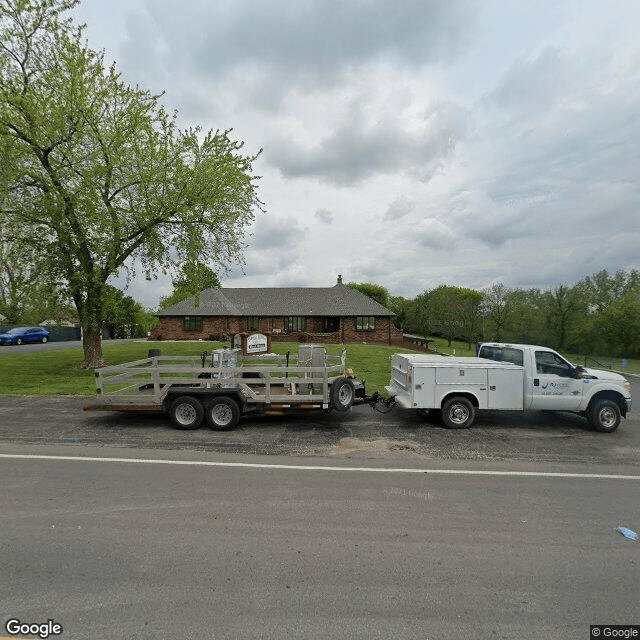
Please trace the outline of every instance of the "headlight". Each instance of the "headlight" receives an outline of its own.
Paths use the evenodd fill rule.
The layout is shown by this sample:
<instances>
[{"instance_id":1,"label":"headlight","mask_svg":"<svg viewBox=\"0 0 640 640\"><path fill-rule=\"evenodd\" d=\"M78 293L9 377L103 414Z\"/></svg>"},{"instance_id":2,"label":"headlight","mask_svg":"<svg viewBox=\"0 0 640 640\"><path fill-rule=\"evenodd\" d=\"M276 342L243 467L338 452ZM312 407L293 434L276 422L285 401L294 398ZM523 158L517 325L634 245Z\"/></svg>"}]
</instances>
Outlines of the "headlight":
<instances>
[{"instance_id":1,"label":"headlight","mask_svg":"<svg viewBox=\"0 0 640 640\"><path fill-rule=\"evenodd\" d=\"M630 382L629 382L625 380L625 381L623 384L624 389L629 392L630 392L631 388Z\"/></svg>"}]
</instances>

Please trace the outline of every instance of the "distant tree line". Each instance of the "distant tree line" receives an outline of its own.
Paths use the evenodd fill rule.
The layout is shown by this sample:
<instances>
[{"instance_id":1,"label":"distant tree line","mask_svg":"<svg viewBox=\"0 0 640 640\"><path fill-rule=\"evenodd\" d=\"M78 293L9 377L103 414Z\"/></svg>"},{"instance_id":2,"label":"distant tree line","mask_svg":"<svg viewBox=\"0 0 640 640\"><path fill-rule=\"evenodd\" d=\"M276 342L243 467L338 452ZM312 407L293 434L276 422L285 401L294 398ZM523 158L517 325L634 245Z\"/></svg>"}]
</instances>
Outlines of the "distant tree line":
<instances>
[{"instance_id":1,"label":"distant tree line","mask_svg":"<svg viewBox=\"0 0 640 640\"><path fill-rule=\"evenodd\" d=\"M568 352L626 357L640 356L640 271L621 271L611 274L603 270L572 285L561 285L548 289L516 289L497 284L481 291L466 288L443 285L423 292L411 300L389 295L383 287L372 297L395 313L395 325L407 332L427 336L443 337L449 341L464 340L471 344L479 340L517 342L540 344ZM378 285L351 285L368 295Z\"/></svg>"}]
</instances>

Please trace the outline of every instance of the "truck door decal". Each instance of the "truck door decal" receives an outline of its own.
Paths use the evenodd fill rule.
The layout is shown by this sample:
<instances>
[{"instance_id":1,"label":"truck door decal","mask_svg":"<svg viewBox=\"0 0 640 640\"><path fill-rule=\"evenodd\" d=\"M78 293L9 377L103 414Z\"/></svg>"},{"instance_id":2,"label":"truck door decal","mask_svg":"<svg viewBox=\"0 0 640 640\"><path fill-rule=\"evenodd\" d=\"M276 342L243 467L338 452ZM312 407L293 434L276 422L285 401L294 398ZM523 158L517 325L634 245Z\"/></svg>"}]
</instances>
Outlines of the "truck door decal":
<instances>
[{"instance_id":1,"label":"truck door decal","mask_svg":"<svg viewBox=\"0 0 640 640\"><path fill-rule=\"evenodd\" d=\"M578 409L581 402L583 385L581 380L574 377L574 367L554 352L548 351L535 351L535 359L536 377L534 381L531 408L574 411Z\"/></svg>"}]
</instances>

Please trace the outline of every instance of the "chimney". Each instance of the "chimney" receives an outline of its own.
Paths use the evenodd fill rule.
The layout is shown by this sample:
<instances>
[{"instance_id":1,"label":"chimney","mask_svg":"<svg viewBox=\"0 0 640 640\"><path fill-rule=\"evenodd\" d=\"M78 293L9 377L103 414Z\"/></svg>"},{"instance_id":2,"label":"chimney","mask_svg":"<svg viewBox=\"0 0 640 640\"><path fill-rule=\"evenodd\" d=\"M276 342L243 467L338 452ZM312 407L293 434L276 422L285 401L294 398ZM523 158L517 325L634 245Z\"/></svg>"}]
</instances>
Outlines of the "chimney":
<instances>
[{"instance_id":1,"label":"chimney","mask_svg":"<svg viewBox=\"0 0 640 640\"><path fill-rule=\"evenodd\" d=\"M338 275L337 282L338 285L343 284L342 277L342 275Z\"/></svg>"}]
</instances>

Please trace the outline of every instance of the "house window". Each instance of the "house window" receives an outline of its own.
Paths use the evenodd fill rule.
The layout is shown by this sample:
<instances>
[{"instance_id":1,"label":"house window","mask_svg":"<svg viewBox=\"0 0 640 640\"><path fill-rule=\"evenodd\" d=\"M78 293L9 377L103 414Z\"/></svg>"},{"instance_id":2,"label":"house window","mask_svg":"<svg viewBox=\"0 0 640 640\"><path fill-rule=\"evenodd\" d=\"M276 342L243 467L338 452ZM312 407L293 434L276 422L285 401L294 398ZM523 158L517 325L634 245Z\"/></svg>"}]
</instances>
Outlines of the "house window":
<instances>
[{"instance_id":1,"label":"house window","mask_svg":"<svg viewBox=\"0 0 640 640\"><path fill-rule=\"evenodd\" d=\"M260 318L261 317L253 316L251 317L247 317L247 326L248 330L252 330L256 331L259 330Z\"/></svg>"},{"instance_id":2,"label":"house window","mask_svg":"<svg viewBox=\"0 0 640 640\"><path fill-rule=\"evenodd\" d=\"M356 331L375 331L376 325L375 321L375 317L371 316L361 316L356 318Z\"/></svg>"},{"instance_id":3,"label":"house window","mask_svg":"<svg viewBox=\"0 0 640 640\"><path fill-rule=\"evenodd\" d=\"M307 319L304 317L284 317L284 328L286 332L305 331L307 330Z\"/></svg>"},{"instance_id":4,"label":"house window","mask_svg":"<svg viewBox=\"0 0 640 640\"><path fill-rule=\"evenodd\" d=\"M185 316L183 326L185 331L198 331L202 330L203 322L203 316Z\"/></svg>"}]
</instances>

